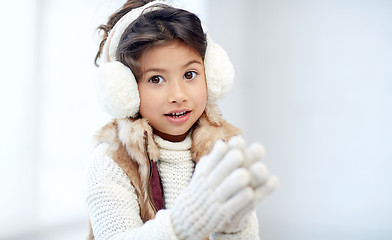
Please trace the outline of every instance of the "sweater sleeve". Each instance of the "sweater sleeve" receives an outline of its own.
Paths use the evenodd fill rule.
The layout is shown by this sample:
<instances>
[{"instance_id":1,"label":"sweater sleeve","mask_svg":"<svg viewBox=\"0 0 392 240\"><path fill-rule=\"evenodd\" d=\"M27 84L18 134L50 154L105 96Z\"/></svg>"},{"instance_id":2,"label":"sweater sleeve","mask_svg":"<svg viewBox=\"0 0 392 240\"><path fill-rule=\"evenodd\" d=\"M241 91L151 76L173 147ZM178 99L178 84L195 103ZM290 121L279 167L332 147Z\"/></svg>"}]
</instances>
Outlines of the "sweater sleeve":
<instances>
[{"instance_id":1,"label":"sweater sleeve","mask_svg":"<svg viewBox=\"0 0 392 240\"><path fill-rule=\"evenodd\" d=\"M94 235L96 240L141 239L177 239L171 225L170 210L163 210L159 211L154 219L145 223L141 220L139 206L136 192L129 179L123 171L113 160L107 153L108 144L102 142L94 151L90 160L87 177L86 198L86 203L90 218Z\"/></svg>"},{"instance_id":2,"label":"sweater sleeve","mask_svg":"<svg viewBox=\"0 0 392 240\"><path fill-rule=\"evenodd\" d=\"M209 238L212 240L258 240L260 239L259 234L258 220L255 212L252 212L252 213L246 226L243 230L235 233L215 233Z\"/></svg>"}]
</instances>

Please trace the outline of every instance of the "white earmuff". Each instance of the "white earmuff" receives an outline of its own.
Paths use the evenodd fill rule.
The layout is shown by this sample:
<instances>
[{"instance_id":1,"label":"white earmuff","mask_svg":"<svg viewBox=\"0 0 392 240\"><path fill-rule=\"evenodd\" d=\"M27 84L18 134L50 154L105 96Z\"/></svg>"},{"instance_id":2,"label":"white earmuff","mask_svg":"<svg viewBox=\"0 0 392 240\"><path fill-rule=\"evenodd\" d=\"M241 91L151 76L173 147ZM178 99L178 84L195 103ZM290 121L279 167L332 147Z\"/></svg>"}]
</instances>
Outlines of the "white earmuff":
<instances>
[{"instance_id":1,"label":"white earmuff","mask_svg":"<svg viewBox=\"0 0 392 240\"><path fill-rule=\"evenodd\" d=\"M136 78L130 69L116 59L116 52L121 37L127 27L142 14L145 9L149 8L148 11L152 11L159 8L151 7L157 4L161 4L170 5L161 1L153 1L139 8L134 9L126 14L118 21L110 32L103 49L102 56L102 62L99 68L100 72L97 87L97 93L102 110L107 113L116 118L136 117L139 111L140 100ZM204 62L207 86L207 94L209 102L213 102L225 96L230 90L233 84L234 78L234 68L225 50L213 41L207 32L207 45Z\"/></svg>"}]
</instances>

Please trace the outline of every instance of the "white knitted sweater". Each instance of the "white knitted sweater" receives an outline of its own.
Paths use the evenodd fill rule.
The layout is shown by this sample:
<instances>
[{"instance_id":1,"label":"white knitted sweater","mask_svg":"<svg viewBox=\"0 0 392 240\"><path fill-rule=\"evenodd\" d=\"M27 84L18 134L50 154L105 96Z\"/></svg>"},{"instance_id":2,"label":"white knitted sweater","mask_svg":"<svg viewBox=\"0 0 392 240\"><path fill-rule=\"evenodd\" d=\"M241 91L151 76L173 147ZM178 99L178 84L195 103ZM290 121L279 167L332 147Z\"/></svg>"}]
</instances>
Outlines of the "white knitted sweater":
<instances>
[{"instance_id":1,"label":"white knitted sweater","mask_svg":"<svg viewBox=\"0 0 392 240\"><path fill-rule=\"evenodd\" d=\"M143 224L141 219L137 196L136 192L129 179L123 171L113 160L107 153L108 143L102 143L96 148L91 157L88 173L86 197L87 208L89 213L94 235L96 240L139 239L178 239L175 234L171 222L170 210L181 191L186 187L192 176L194 168L190 150L192 141L189 135L184 141L176 143L166 141L157 136L153 136L160 149L160 158L157 165L162 184L163 190L164 209L157 212L155 218ZM219 233L210 236L210 239L259 239L258 232L258 222L254 213L251 220L244 230L235 234L227 234Z\"/></svg>"}]
</instances>

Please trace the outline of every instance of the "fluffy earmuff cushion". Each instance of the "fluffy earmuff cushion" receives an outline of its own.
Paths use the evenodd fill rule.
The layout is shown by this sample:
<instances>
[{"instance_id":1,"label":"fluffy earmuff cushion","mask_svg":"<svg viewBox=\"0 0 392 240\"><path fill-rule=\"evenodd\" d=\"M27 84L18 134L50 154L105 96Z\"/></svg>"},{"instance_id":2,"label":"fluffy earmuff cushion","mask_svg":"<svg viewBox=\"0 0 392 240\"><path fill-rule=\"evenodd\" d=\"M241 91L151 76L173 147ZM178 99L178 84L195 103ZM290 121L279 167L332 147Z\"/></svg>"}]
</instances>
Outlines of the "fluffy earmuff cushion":
<instances>
[{"instance_id":1,"label":"fluffy earmuff cushion","mask_svg":"<svg viewBox=\"0 0 392 240\"><path fill-rule=\"evenodd\" d=\"M116 118L135 117L139 110L140 100L137 82L131 70L121 63L117 61L104 63L100 67L100 77L97 88L98 96L101 107L105 112Z\"/></svg>"},{"instance_id":2,"label":"fluffy earmuff cushion","mask_svg":"<svg viewBox=\"0 0 392 240\"><path fill-rule=\"evenodd\" d=\"M229 92L233 85L234 79L234 68L225 50L219 45L214 42L211 37L207 33L207 47L205 55L204 62L208 94L207 94L209 102L214 102L219 99L225 96Z\"/></svg>"},{"instance_id":3,"label":"fluffy earmuff cushion","mask_svg":"<svg viewBox=\"0 0 392 240\"><path fill-rule=\"evenodd\" d=\"M100 104L103 111L116 118L136 117L139 111L140 99L136 80L131 70L116 59L115 54L121 37L127 26L143 12L143 10L158 3L171 5L160 1L153 1L139 8L133 10L129 12L118 21L110 33L103 50L103 62L100 67L100 73L97 85L97 91ZM209 103L214 103L219 99L223 97L229 92L233 85L234 77L234 68L225 50L213 41L207 32L206 34L207 40L207 47L204 59L205 70L207 86L207 97Z\"/></svg>"}]
</instances>

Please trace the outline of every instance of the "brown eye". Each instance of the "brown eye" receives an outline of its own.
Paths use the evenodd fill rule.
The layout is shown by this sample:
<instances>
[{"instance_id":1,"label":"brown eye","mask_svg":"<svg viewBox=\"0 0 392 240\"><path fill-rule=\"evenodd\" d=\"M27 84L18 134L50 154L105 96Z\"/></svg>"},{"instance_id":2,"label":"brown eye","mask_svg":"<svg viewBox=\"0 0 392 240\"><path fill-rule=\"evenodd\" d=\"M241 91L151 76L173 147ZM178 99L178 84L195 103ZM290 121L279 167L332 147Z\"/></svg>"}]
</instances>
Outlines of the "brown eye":
<instances>
[{"instance_id":1,"label":"brown eye","mask_svg":"<svg viewBox=\"0 0 392 240\"><path fill-rule=\"evenodd\" d=\"M154 84L159 84L163 82L163 78L160 76L154 76L150 78L149 81L150 82Z\"/></svg>"},{"instance_id":2,"label":"brown eye","mask_svg":"<svg viewBox=\"0 0 392 240\"><path fill-rule=\"evenodd\" d=\"M185 73L184 76L185 79L190 80L196 77L197 73L193 71L189 71Z\"/></svg>"}]
</instances>

